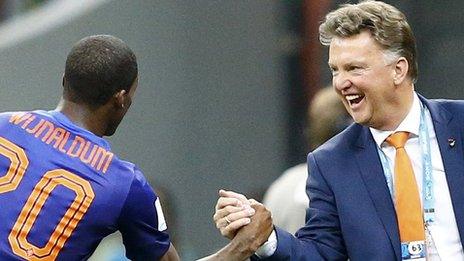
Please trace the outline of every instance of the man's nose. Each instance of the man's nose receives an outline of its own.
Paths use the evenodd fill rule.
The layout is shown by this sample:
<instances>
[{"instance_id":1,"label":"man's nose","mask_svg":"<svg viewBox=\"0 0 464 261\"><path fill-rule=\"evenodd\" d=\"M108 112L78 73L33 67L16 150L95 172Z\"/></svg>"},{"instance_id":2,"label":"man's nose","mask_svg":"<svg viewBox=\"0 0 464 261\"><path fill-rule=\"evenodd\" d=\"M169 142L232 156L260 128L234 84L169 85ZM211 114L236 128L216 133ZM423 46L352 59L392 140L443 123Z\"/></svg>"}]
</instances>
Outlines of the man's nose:
<instances>
[{"instance_id":1,"label":"man's nose","mask_svg":"<svg viewBox=\"0 0 464 261\"><path fill-rule=\"evenodd\" d=\"M339 91L341 91L350 87L352 83L347 74L345 73L340 72L338 75L333 78L333 83L335 88Z\"/></svg>"}]
</instances>

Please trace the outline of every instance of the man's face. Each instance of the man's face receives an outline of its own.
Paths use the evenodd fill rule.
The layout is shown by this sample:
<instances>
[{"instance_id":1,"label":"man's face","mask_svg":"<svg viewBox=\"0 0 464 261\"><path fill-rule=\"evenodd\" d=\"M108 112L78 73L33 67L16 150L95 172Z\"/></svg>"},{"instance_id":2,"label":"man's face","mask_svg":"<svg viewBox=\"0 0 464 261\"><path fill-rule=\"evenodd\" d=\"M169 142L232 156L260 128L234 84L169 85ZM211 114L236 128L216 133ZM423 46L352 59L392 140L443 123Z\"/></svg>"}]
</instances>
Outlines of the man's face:
<instances>
[{"instance_id":1,"label":"man's face","mask_svg":"<svg viewBox=\"0 0 464 261\"><path fill-rule=\"evenodd\" d=\"M395 61L391 64L387 64L381 48L366 30L360 33L360 34L346 38L337 37L332 40L329 50L329 65L333 74L333 85L336 91L341 98L345 107L356 123L371 127L378 129L387 129L391 124L390 114L399 106L394 82L395 70Z\"/></svg>"},{"instance_id":2,"label":"man's face","mask_svg":"<svg viewBox=\"0 0 464 261\"><path fill-rule=\"evenodd\" d=\"M117 112L113 114L113 116L109 124L105 133L105 136L110 136L114 134L117 128L127 112L130 107L138 85L138 76L134 81L134 82L129 91L125 94L124 95L125 99L124 100L124 106L123 108L119 108Z\"/></svg>"}]
</instances>

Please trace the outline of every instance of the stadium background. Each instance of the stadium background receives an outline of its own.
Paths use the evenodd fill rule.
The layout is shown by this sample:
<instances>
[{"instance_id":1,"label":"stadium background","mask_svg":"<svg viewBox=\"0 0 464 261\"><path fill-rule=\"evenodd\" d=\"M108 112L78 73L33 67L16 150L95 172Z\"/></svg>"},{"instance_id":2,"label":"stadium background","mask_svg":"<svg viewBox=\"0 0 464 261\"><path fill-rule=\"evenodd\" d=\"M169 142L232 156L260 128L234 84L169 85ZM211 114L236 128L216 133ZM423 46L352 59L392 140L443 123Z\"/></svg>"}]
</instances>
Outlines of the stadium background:
<instances>
[{"instance_id":1,"label":"stadium background","mask_svg":"<svg viewBox=\"0 0 464 261\"><path fill-rule=\"evenodd\" d=\"M305 108L308 100L317 88L331 82L326 62L326 50L317 43L317 25L321 15L342 1L288 0L251 1L171 0L95 0L70 1L58 0L40 1L0 0L0 17L4 21L0 26L0 110L53 109L61 95L61 79L66 55L73 43L85 36L93 34L113 34L125 40L137 54L140 68L139 85L134 104L116 134L109 139L115 152L122 158L137 163L154 186L164 193L169 226L183 260L190 260L210 253L225 243L216 230L211 218L217 197L217 189L224 188L233 189L259 199L266 187L288 167L305 160L306 150L302 133ZM422 0L388 1L406 13L416 35L419 52L419 80L415 88L429 98L463 98L464 66L464 30L462 30L464 2L456 0L444 1Z\"/></svg>"}]
</instances>

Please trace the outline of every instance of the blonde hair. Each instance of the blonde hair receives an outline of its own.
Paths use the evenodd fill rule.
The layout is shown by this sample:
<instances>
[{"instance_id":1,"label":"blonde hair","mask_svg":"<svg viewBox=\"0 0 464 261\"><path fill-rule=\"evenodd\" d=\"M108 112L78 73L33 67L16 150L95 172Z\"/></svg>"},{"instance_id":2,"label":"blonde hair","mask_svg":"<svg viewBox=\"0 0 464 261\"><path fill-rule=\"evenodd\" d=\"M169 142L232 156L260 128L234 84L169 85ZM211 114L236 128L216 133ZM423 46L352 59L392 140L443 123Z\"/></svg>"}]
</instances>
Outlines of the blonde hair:
<instances>
[{"instance_id":1,"label":"blonde hair","mask_svg":"<svg viewBox=\"0 0 464 261\"><path fill-rule=\"evenodd\" d=\"M409 64L409 69L408 74L411 78L413 82L417 81L418 74L417 55L415 39L412 31L408 23L404 14L396 8L383 2L368 0L355 4L345 4L326 15L324 22L319 26L319 37L322 44L328 46L334 37L346 38L360 33L365 30L369 31L376 42L384 49L385 59L390 61L394 58L405 57Z\"/></svg>"}]
</instances>

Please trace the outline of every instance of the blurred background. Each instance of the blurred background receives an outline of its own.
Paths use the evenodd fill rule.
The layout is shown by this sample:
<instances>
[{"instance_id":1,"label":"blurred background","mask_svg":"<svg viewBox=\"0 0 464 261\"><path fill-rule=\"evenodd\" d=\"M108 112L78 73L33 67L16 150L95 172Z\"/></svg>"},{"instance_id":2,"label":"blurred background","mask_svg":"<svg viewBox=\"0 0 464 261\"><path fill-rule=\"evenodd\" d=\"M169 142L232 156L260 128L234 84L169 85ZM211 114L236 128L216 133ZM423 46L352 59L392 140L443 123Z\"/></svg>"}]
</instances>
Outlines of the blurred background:
<instances>
[{"instance_id":1,"label":"blurred background","mask_svg":"<svg viewBox=\"0 0 464 261\"><path fill-rule=\"evenodd\" d=\"M192 260L211 253L226 244L211 221L219 188L232 189L259 200L270 183L288 167L305 161L307 150L303 133L307 103L318 89L330 83L330 76L327 64L327 50L318 43L318 25L325 14L343 1L317 0L238 0L232 1L190 0L0 0L0 111L43 109L53 109L61 95L61 79L67 54L72 44L83 37L94 34L112 34L125 40L137 54L140 72L139 86L133 106L116 134L109 138L113 151L122 158L138 164L162 199L170 232L183 260ZM387 1L406 13L417 39L419 54L419 78L416 89L428 98L463 98L464 58L463 2L458 0L443 1L425 0ZM123 250L119 244L103 243L103 250L95 260L120 260Z\"/></svg>"}]
</instances>

